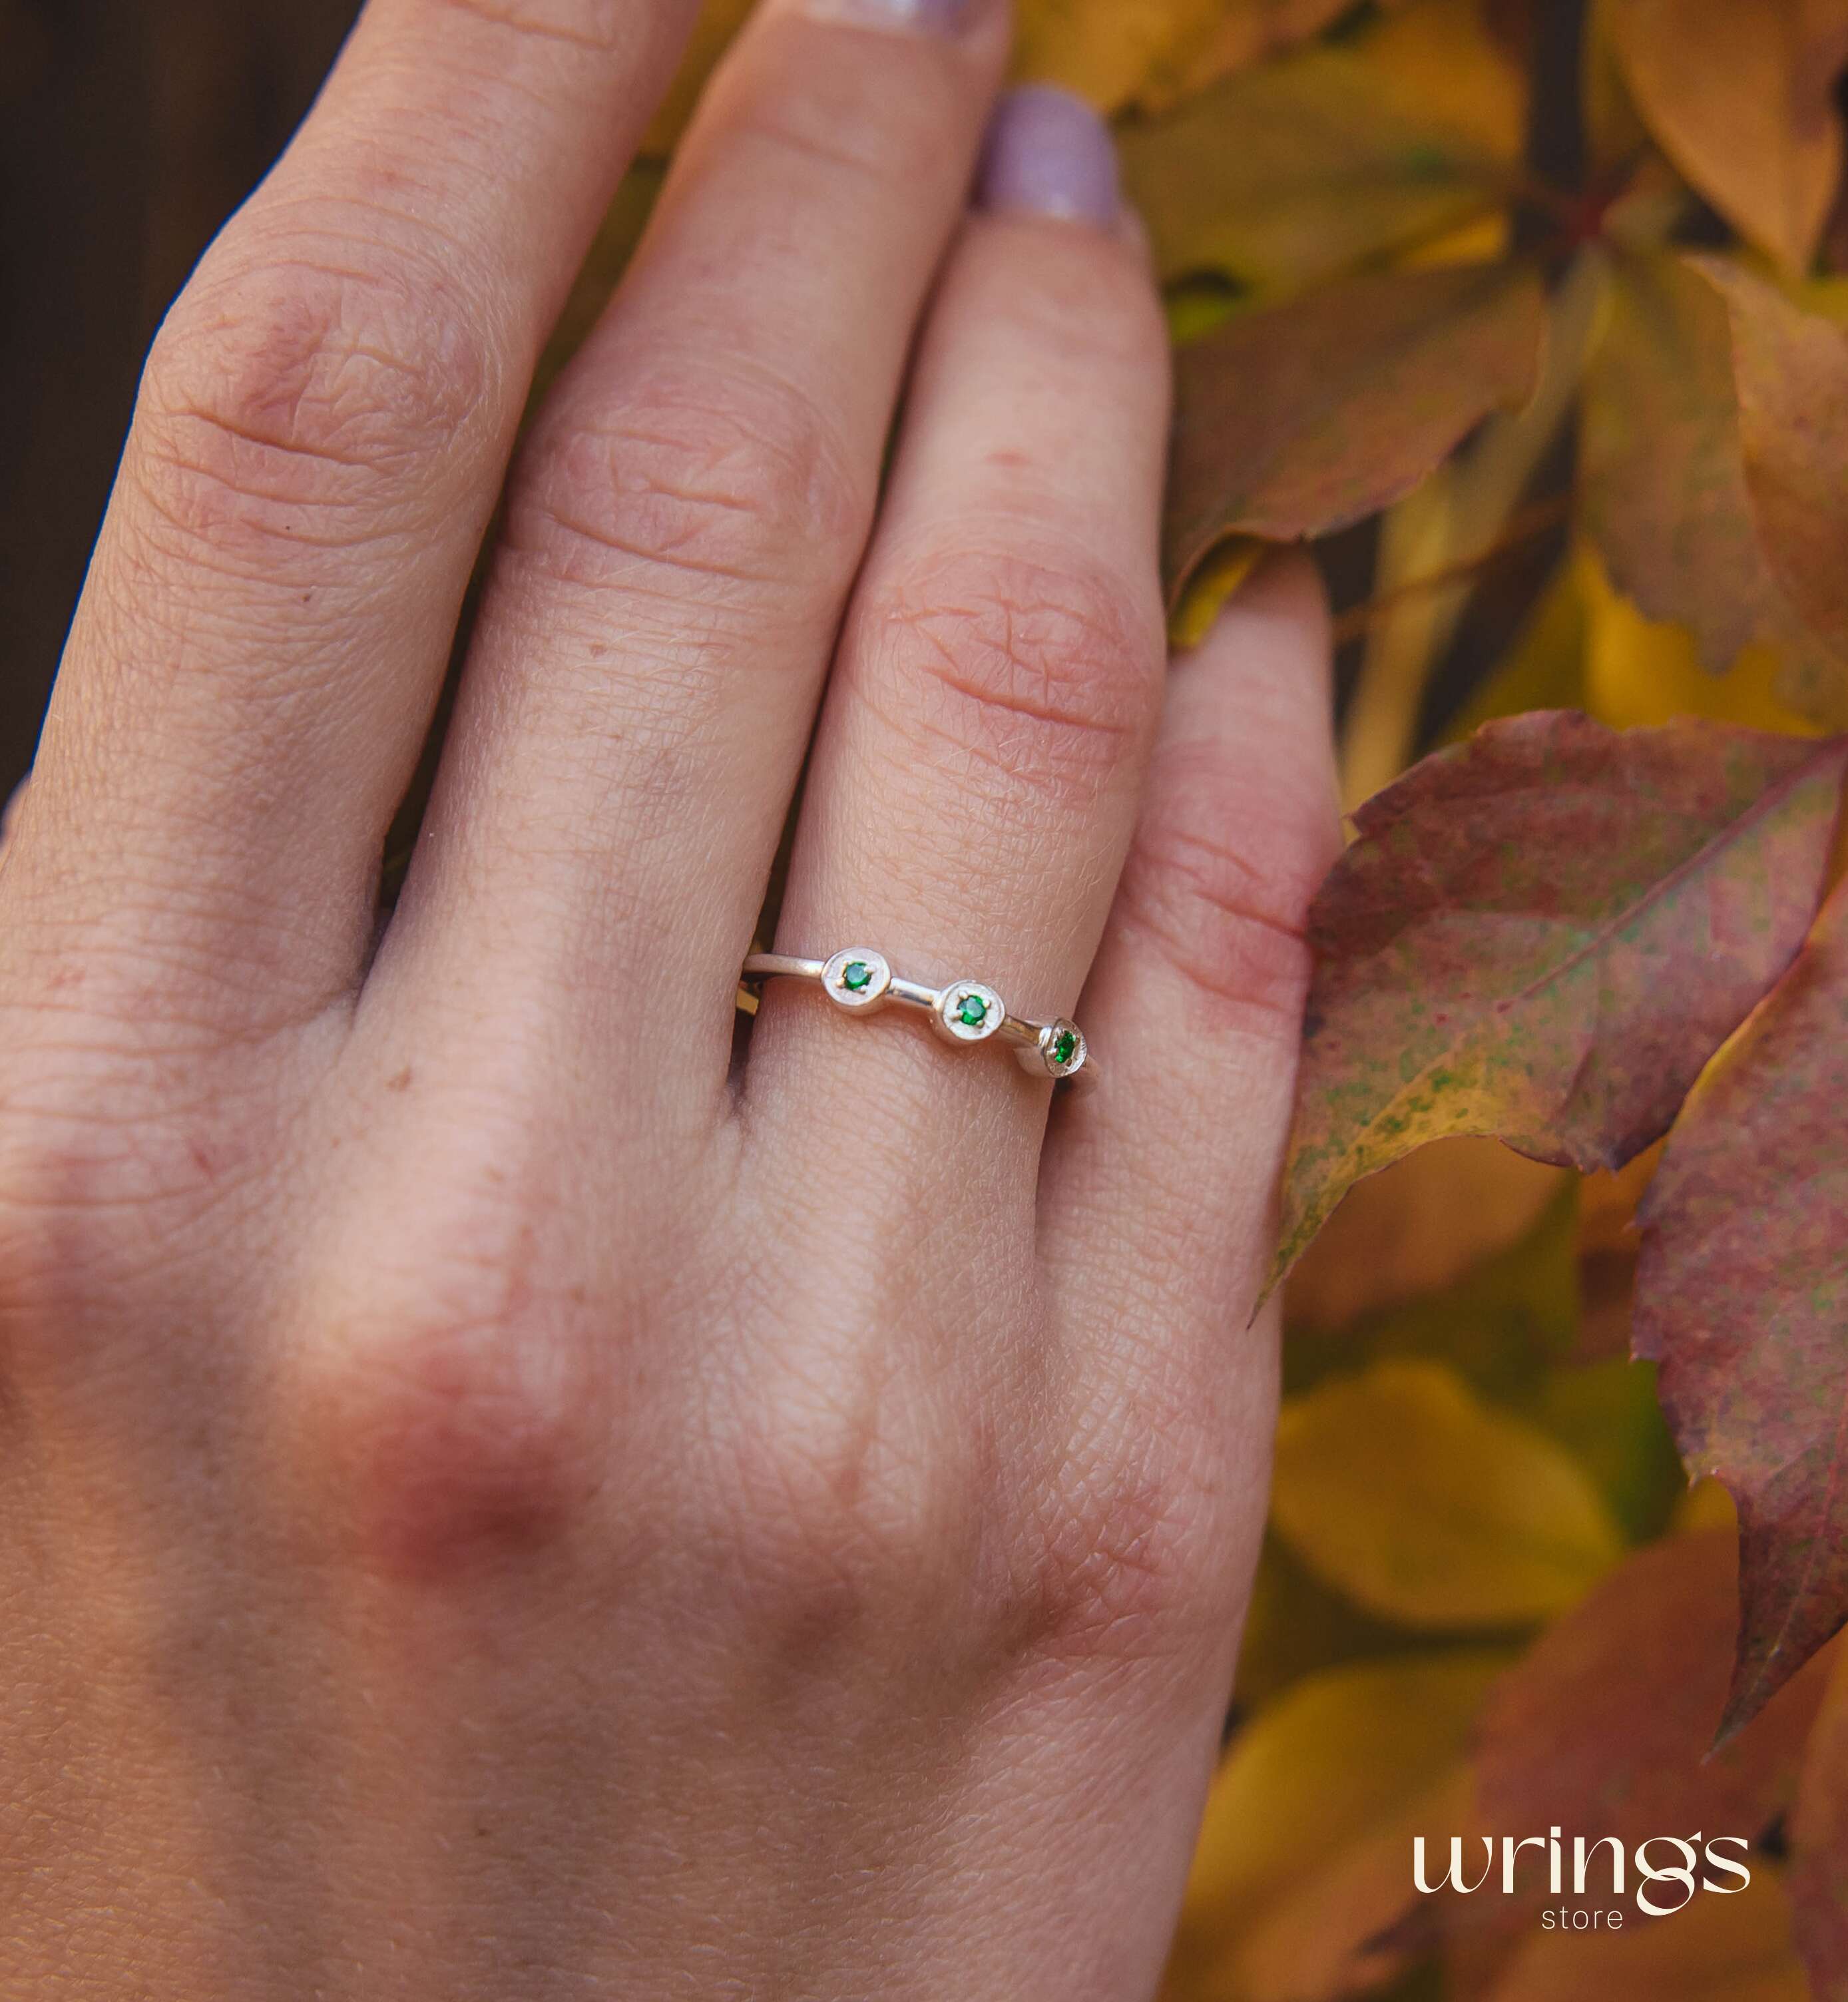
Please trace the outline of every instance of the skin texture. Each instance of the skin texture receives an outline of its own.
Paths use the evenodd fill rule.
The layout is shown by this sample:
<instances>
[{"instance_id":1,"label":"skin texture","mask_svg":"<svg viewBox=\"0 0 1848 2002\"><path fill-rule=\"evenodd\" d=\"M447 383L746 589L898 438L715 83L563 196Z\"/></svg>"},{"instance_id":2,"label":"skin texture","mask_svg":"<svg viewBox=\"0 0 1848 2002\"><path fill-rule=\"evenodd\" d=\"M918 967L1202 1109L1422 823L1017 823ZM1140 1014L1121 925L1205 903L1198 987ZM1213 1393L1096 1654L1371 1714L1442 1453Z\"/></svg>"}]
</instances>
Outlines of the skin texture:
<instances>
[{"instance_id":1,"label":"skin texture","mask_svg":"<svg viewBox=\"0 0 1848 2002\"><path fill-rule=\"evenodd\" d=\"M537 351L691 21L690 0L373 0L307 127L207 257L158 340L36 767L0 874L0 1997L69 1998L1142 1997L1156 1982L1217 1741L1264 1505L1275 1330L1247 1322L1267 1259L1308 964L1301 923L1334 847L1323 609L1306 567L1263 571L1194 656L1165 662L1156 551L1167 375L1161 319L1137 230L1106 218L1097 156L990 176L996 205L967 207L1008 31L999 9L767 1L711 89L633 275L507 465ZM874 943L917 976L985 975L1025 1013L1083 1020L1105 1076L1062 1101L992 1052L949 1052L906 1018L850 1024L787 983L768 995L741 1071L731 1064L733 985L811 734L814 742L779 948ZM375 950L377 859L435 699L469 568L505 480L505 514L436 796L403 898Z\"/></svg>"}]
</instances>

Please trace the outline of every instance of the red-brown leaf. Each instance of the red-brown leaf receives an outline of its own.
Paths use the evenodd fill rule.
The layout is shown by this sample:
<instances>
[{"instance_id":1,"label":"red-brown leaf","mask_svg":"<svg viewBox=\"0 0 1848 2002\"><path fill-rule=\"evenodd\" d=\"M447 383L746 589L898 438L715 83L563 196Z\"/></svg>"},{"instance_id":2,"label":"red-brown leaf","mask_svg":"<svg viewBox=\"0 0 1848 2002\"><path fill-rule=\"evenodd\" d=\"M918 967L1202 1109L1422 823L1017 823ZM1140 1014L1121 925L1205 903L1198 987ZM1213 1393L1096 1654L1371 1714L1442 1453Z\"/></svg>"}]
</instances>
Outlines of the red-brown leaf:
<instances>
[{"instance_id":1,"label":"red-brown leaf","mask_svg":"<svg viewBox=\"0 0 1848 2002\"><path fill-rule=\"evenodd\" d=\"M1693 721L1619 734L1573 712L1537 712L1490 725L1469 741L1431 756L1355 815L1360 836L1335 867L1311 914L1317 964L1307 1016L1295 1132L1285 1173L1281 1273L1355 1181L1434 1138L1451 1133L1495 1133L1524 1153L1587 1169L1619 1166L1665 1131L1701 1067L1790 962L1812 918L1830 843L1848 739L1811 741Z\"/></svg>"},{"instance_id":2,"label":"red-brown leaf","mask_svg":"<svg viewBox=\"0 0 1848 2002\"><path fill-rule=\"evenodd\" d=\"M1571 1835L1616 1835L1629 1847L1650 1836L1703 1831L1755 1839L1794 1798L1805 1737L1823 1693L1820 1671L1790 1687L1751 1725L1708 1756L1727 1694L1738 1624L1736 1539L1728 1529L1676 1536L1636 1554L1550 1631L1490 1694L1478 1726L1477 1791L1487 1826L1525 1833L1557 1824Z\"/></svg>"},{"instance_id":3,"label":"red-brown leaf","mask_svg":"<svg viewBox=\"0 0 1848 2002\"><path fill-rule=\"evenodd\" d=\"M1536 381L1544 303L1536 278L1521 266L1496 264L1376 274L1337 284L1268 311L1240 315L1180 354L1177 418L1166 543L1167 565L1177 597L1197 564L1220 538L1236 532L1288 542L1361 520L1417 484L1491 410L1523 400Z\"/></svg>"},{"instance_id":4,"label":"red-brown leaf","mask_svg":"<svg viewBox=\"0 0 1848 2002\"><path fill-rule=\"evenodd\" d=\"M1634 1325L1637 1352L1659 1359L1658 1393L1690 1472L1715 1474L1735 1495L1742 1521L1743 1628L1727 1721L1746 1719L1848 1619L1848 893L1837 892L1790 973L1703 1076L1678 1122L1638 1216L1643 1233Z\"/></svg>"}]
</instances>

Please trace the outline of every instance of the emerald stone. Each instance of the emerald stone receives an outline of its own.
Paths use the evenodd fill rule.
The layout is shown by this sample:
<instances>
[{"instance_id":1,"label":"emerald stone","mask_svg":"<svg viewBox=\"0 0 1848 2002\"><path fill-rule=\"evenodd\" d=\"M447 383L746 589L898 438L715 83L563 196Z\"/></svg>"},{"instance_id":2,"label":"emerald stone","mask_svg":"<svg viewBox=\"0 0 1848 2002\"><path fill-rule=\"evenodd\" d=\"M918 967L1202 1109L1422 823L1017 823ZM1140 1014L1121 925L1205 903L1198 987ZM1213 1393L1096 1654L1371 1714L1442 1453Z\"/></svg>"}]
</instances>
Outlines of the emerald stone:
<instances>
[{"instance_id":1,"label":"emerald stone","mask_svg":"<svg viewBox=\"0 0 1848 2002\"><path fill-rule=\"evenodd\" d=\"M842 982L846 989L853 992L861 992L870 985L872 978L871 969L865 962L857 961L849 963L842 973Z\"/></svg>"},{"instance_id":2,"label":"emerald stone","mask_svg":"<svg viewBox=\"0 0 1848 2002\"><path fill-rule=\"evenodd\" d=\"M1062 1068L1069 1064L1076 1053L1077 1045L1076 1035L1072 1031L1067 1030L1062 1032L1055 1041L1051 1052L1055 1063Z\"/></svg>"},{"instance_id":3,"label":"emerald stone","mask_svg":"<svg viewBox=\"0 0 1848 2002\"><path fill-rule=\"evenodd\" d=\"M985 1023L989 1005L981 995L971 992L964 994L961 998L958 1013L962 1025L972 1028L979 1028Z\"/></svg>"}]
</instances>

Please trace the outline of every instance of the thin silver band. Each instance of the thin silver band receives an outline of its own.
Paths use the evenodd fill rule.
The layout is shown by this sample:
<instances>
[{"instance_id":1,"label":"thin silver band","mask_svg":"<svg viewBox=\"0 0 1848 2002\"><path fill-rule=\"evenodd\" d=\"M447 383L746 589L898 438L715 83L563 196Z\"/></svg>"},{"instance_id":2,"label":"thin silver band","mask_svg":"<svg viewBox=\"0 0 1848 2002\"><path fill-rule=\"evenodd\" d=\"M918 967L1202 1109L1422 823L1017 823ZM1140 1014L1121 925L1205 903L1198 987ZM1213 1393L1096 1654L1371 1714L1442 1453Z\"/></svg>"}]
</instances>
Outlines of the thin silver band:
<instances>
[{"instance_id":1,"label":"thin silver band","mask_svg":"<svg viewBox=\"0 0 1848 2002\"><path fill-rule=\"evenodd\" d=\"M770 978L791 978L817 985L843 1013L868 1015L894 1002L927 1013L939 1037L952 1044L966 1045L992 1040L1009 1044L1029 1072L1062 1082L1097 1075L1083 1032L1066 1018L1043 1024L1015 1016L989 983L968 978L935 987L896 975L884 956L870 947L849 947L825 959L768 953L752 954L743 963L742 980L752 987Z\"/></svg>"}]
</instances>

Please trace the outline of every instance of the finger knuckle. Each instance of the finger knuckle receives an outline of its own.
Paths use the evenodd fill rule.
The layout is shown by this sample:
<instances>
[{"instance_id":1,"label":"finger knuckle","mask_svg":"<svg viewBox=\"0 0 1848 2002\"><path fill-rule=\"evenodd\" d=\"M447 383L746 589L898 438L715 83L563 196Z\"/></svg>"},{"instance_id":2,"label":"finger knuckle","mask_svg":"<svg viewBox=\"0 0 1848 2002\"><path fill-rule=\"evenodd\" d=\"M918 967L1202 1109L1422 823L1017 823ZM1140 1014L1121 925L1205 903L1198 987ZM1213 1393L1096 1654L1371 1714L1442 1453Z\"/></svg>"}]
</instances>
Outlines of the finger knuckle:
<instances>
[{"instance_id":1,"label":"finger knuckle","mask_svg":"<svg viewBox=\"0 0 1848 2002\"><path fill-rule=\"evenodd\" d=\"M130 463L159 520L186 542L274 556L280 548L361 540L394 521L403 526L427 488L421 469L453 451L493 403L494 365L485 341L445 285L418 277L414 264L349 268L339 256L305 249L237 271L213 268L182 301L155 343L138 412Z\"/></svg>"},{"instance_id":2,"label":"finger knuckle","mask_svg":"<svg viewBox=\"0 0 1848 2002\"><path fill-rule=\"evenodd\" d=\"M1135 755L1150 727L1161 644L1134 591L1097 567L1021 556L1005 559L959 552L923 563L867 610L860 631L869 692L908 746L954 762L963 775L1031 792L1079 811L1089 809Z\"/></svg>"},{"instance_id":3,"label":"finger knuckle","mask_svg":"<svg viewBox=\"0 0 1848 2002\"><path fill-rule=\"evenodd\" d=\"M608 1411L597 1357L606 1351L616 1312L593 1306L586 1289L549 1278L533 1251L534 1230L515 1221L517 1210L473 1211L462 1231L414 1236L424 1250L362 1268L357 1289L313 1311L295 1354L286 1400L299 1465L312 1488L328 1491L318 1516L356 1562L386 1577L440 1584L462 1582L560 1540L581 1522L600 1483Z\"/></svg>"},{"instance_id":4,"label":"finger knuckle","mask_svg":"<svg viewBox=\"0 0 1848 2002\"><path fill-rule=\"evenodd\" d=\"M1232 1532L1226 1499L1205 1469L1208 1456L1198 1449L1193 1425L1144 1424L1130 1439L1116 1426L1110 1442L1068 1446L1034 1488L1038 1504L1027 1540L1018 1595L1020 1620L1033 1654L1071 1664L1153 1661L1223 1644L1236 1618L1239 1568L1227 1560Z\"/></svg>"},{"instance_id":5,"label":"finger knuckle","mask_svg":"<svg viewBox=\"0 0 1848 2002\"><path fill-rule=\"evenodd\" d=\"M153 1285L180 1257L203 1214L230 1195L229 1146L199 1108L167 1104L146 1079L77 1024L44 1022L14 1042L0 1073L0 1330L14 1364L80 1368L89 1355L88 1330L101 1324L110 1303Z\"/></svg>"},{"instance_id":6,"label":"finger knuckle","mask_svg":"<svg viewBox=\"0 0 1848 2002\"><path fill-rule=\"evenodd\" d=\"M542 41L553 41L601 56L622 51L633 43L636 33L635 10L627 0L443 0L456 13Z\"/></svg>"},{"instance_id":7,"label":"finger knuckle","mask_svg":"<svg viewBox=\"0 0 1848 2002\"><path fill-rule=\"evenodd\" d=\"M957 1596L956 1571L969 1525L966 1493L954 1472L953 1457L922 1434L923 1428L870 1400L856 1407L847 1394L825 1393L797 1406L777 1399L778 1422L748 1427L730 1446L729 1475L718 1491L730 1495L749 1609L776 1629L811 1637L913 1630L920 1608L943 1611Z\"/></svg>"},{"instance_id":8,"label":"finger knuckle","mask_svg":"<svg viewBox=\"0 0 1848 2002\"><path fill-rule=\"evenodd\" d=\"M831 580L854 560L871 503L864 477L856 473L834 420L807 395L776 378L737 371L665 374L627 392L615 407L591 412L566 406L536 435L509 506L508 549L550 577L598 589L638 579L647 588L661 572L707 595L760 601L767 591L807 591L821 574Z\"/></svg>"},{"instance_id":9,"label":"finger knuckle","mask_svg":"<svg viewBox=\"0 0 1848 2002\"><path fill-rule=\"evenodd\" d=\"M1267 1037L1292 1041L1299 1033L1313 962L1306 932L1323 843L1302 839L1299 816L1275 803L1246 797L1210 758L1198 762L1169 759L1152 780L1137 840L1123 878L1118 909L1120 917L1188 979L1222 1020Z\"/></svg>"}]
</instances>

